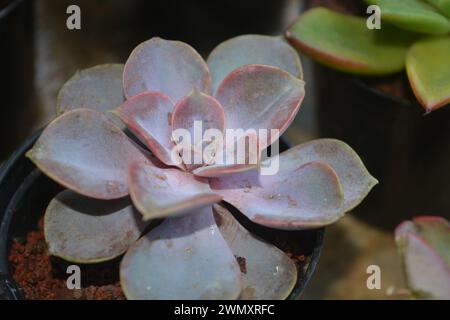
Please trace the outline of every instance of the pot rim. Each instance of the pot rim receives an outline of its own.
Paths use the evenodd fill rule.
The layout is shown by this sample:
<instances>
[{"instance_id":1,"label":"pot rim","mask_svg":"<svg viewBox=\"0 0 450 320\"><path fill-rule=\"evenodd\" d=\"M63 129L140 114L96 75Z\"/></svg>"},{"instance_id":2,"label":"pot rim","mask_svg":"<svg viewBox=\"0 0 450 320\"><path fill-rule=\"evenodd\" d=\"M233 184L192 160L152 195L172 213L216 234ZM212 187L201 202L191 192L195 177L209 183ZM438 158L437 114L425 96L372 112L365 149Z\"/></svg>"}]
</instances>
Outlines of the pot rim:
<instances>
[{"instance_id":1,"label":"pot rim","mask_svg":"<svg viewBox=\"0 0 450 320\"><path fill-rule=\"evenodd\" d=\"M24 298L21 293L20 286L15 282L10 273L8 258L8 243L10 227L14 211L9 209L16 207L21 200L25 193L41 174L34 165L24 169L28 171L26 175L14 189L12 195L4 207L0 209L5 211L0 216L0 299L20 300ZM307 286L314 273L320 258L324 238L325 228L321 228L308 230L314 233L314 243L309 262L303 276L298 278L294 288L286 300L294 300L300 298L304 290ZM23 156L33 145L41 133L41 129L28 138L23 144L16 149L0 168L0 191L4 188L10 188L8 178L18 170L24 170L23 165L23 161L31 162ZM283 137L281 139L289 149L292 145Z\"/></svg>"},{"instance_id":2,"label":"pot rim","mask_svg":"<svg viewBox=\"0 0 450 320\"><path fill-rule=\"evenodd\" d=\"M409 98L395 96L375 87L371 85L364 81L364 78L359 77L355 75L347 74L340 72L350 77L350 80L354 82L357 85L373 93L386 99L391 100L396 104L409 107L411 106L415 107L419 106L421 108L417 101L418 100L407 99ZM366 79L370 79L373 77L369 77ZM341 72L337 70L336 70L334 71Z\"/></svg>"},{"instance_id":3,"label":"pot rim","mask_svg":"<svg viewBox=\"0 0 450 320\"><path fill-rule=\"evenodd\" d=\"M428 115L423 108L415 97L410 99L405 97L399 97L388 93L367 83L364 79L374 79L378 77L362 76L354 75L349 73L343 72L328 66L321 64L318 62L314 61L314 63L318 64L322 67L337 73L345 77L350 81L360 88L369 92L377 96L388 100L392 102L397 106L404 108L409 108L408 112L412 112L419 113L424 116ZM450 104L448 104L438 109L441 113L445 110L450 109ZM448 110L443 112L449 112Z\"/></svg>"}]
</instances>

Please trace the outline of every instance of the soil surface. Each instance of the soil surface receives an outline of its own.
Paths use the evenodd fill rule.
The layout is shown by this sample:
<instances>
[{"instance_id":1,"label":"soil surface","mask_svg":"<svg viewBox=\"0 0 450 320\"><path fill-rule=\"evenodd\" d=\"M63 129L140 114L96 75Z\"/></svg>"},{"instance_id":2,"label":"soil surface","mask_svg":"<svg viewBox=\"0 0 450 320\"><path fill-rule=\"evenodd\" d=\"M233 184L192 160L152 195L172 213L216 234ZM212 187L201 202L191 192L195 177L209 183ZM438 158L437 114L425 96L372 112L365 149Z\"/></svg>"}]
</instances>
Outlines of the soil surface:
<instances>
[{"instance_id":1,"label":"soil surface","mask_svg":"<svg viewBox=\"0 0 450 320\"><path fill-rule=\"evenodd\" d=\"M66 272L69 263L60 259L49 256L43 230L43 218L41 218L38 224L38 229L27 234L25 241L15 240L11 247L9 259L12 270L12 276L22 288L25 299L36 300L119 300L124 299L124 295L121 289L119 281L119 260L95 265L81 265L82 282L80 290L71 290L67 288L66 280L69 276Z\"/></svg>"}]
</instances>

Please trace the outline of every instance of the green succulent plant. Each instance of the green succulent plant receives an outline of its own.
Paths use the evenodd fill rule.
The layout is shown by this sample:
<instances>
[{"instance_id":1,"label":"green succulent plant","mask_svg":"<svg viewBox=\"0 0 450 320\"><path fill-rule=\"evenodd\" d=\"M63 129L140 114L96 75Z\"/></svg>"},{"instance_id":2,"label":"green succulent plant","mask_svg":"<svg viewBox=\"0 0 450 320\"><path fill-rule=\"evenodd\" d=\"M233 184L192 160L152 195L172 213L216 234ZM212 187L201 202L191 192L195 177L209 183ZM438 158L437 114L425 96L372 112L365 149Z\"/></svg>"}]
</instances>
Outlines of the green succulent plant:
<instances>
[{"instance_id":1,"label":"green succulent plant","mask_svg":"<svg viewBox=\"0 0 450 320\"><path fill-rule=\"evenodd\" d=\"M406 221L399 225L395 232L395 237L398 249L403 261L404 272L406 277L407 284L413 298L426 299L450 299L450 223L444 218L433 216L424 216L420 217L416 217L411 221Z\"/></svg>"},{"instance_id":2,"label":"green succulent plant","mask_svg":"<svg viewBox=\"0 0 450 320\"><path fill-rule=\"evenodd\" d=\"M287 31L287 37L295 47L323 64L341 71L363 76L382 76L400 72L406 70L411 87L416 97L427 113L431 112L450 103L450 0L366 0L367 4L378 5L381 11L381 29L368 29L366 22L366 17L353 16L340 13L321 7L313 8L305 12Z\"/></svg>"}]
</instances>

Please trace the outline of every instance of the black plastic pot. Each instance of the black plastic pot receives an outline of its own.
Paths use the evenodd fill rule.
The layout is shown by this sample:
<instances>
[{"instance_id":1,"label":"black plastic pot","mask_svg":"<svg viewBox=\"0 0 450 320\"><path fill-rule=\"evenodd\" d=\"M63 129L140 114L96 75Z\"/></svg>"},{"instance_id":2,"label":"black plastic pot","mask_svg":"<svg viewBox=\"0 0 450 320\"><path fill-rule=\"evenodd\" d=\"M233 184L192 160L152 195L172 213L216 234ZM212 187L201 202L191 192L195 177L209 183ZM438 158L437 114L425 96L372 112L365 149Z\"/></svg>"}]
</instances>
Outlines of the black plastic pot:
<instances>
[{"instance_id":1,"label":"black plastic pot","mask_svg":"<svg viewBox=\"0 0 450 320\"><path fill-rule=\"evenodd\" d=\"M11 276L8 260L9 250L14 237L24 237L30 231L36 229L37 222L51 199L60 191L61 187L39 172L35 167L24 155L26 151L30 149L38 137L38 132L21 146L0 169L0 299L24 299L20 289ZM292 232L286 231L278 231L253 224L248 219L241 219L241 223L254 233L269 240L276 238L288 241L294 248L299 250L306 255L305 262L298 262L298 281L289 298L294 299L299 297L311 278L318 263L323 242L324 229ZM287 144L282 142L279 150L287 149Z\"/></svg>"},{"instance_id":2,"label":"black plastic pot","mask_svg":"<svg viewBox=\"0 0 450 320\"><path fill-rule=\"evenodd\" d=\"M391 229L403 220L415 215L438 215L450 218L450 106L445 107L425 116L424 111L418 104L413 96L409 99L396 98L380 91L369 84L367 79L360 79L316 64L314 73L320 133L321 137L330 137L343 140L356 150L371 173L381 182L356 210L356 216L382 227Z\"/></svg>"},{"instance_id":3,"label":"black plastic pot","mask_svg":"<svg viewBox=\"0 0 450 320\"><path fill-rule=\"evenodd\" d=\"M34 28L33 21L33 0L4 0L0 3L7 3L4 7L0 8L0 38L1 44L0 59L2 74L0 78L0 92L1 96L0 111L0 161L11 152L26 138L28 129L28 124L24 122L25 115L30 112L33 87L33 32Z\"/></svg>"}]
</instances>

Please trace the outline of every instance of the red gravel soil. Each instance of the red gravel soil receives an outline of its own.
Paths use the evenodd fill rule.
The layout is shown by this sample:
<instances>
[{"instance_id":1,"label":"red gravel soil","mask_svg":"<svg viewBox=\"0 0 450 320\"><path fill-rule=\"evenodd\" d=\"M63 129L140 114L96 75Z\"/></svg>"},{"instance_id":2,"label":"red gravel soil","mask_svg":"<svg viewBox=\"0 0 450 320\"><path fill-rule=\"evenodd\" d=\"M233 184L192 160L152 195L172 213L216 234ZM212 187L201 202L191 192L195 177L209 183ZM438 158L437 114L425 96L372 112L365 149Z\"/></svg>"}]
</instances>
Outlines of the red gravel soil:
<instances>
[{"instance_id":1,"label":"red gravel soil","mask_svg":"<svg viewBox=\"0 0 450 320\"><path fill-rule=\"evenodd\" d=\"M24 295L26 299L35 300L54 300L120 300L125 298L121 289L118 277L119 271L119 260L101 264L80 266L81 270L82 286L80 290L71 290L67 288L66 281L69 276L66 272L67 268L70 264L62 260L49 256L48 253L43 231L43 218L38 222L38 230L29 232L24 242L14 241L11 247L9 259L13 277L21 287Z\"/></svg>"}]
</instances>

